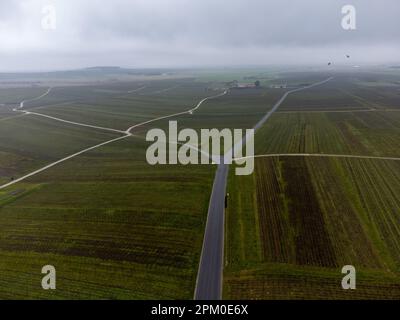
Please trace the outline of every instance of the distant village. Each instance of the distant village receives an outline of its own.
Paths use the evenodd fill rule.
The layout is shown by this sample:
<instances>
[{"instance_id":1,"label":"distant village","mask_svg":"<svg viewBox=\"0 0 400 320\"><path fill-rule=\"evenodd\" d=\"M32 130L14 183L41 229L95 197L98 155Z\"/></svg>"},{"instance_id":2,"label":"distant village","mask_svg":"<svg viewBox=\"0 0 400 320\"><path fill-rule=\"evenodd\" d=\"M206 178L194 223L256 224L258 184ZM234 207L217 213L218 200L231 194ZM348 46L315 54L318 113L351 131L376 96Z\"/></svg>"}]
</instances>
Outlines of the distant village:
<instances>
[{"instance_id":1,"label":"distant village","mask_svg":"<svg viewBox=\"0 0 400 320\"><path fill-rule=\"evenodd\" d=\"M247 89L262 88L260 81L258 79L257 81L248 83L240 82L236 80L226 83L226 85L231 89ZM286 89L287 87L287 83L283 83L279 84L271 84L269 87L269 88L274 89Z\"/></svg>"}]
</instances>

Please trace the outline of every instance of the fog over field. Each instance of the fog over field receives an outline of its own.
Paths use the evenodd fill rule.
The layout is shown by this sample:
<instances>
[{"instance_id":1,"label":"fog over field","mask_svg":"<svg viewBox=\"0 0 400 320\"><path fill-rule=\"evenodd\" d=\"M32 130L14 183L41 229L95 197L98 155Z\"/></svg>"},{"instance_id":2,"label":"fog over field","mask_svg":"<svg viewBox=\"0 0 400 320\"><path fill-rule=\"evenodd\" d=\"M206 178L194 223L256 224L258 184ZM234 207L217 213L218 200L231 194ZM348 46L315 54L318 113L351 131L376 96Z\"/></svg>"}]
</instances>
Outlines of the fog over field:
<instances>
[{"instance_id":1,"label":"fog over field","mask_svg":"<svg viewBox=\"0 0 400 320\"><path fill-rule=\"evenodd\" d=\"M399 54L400 22L398 18L400 4L398 0L297 0L229 0L115 0L111 2L88 0L1 0L0 5L0 45L1 71L47 70L77 68L94 65L119 65L129 67L172 67L271 64L325 64L328 60L338 64L346 63L346 54L351 54L353 64L378 63L397 63ZM349 4L355 6L357 14L357 30L347 31L341 27L342 7ZM56 14L56 30L44 30L41 24L47 13L42 9L49 5L54 6Z\"/></svg>"}]
</instances>

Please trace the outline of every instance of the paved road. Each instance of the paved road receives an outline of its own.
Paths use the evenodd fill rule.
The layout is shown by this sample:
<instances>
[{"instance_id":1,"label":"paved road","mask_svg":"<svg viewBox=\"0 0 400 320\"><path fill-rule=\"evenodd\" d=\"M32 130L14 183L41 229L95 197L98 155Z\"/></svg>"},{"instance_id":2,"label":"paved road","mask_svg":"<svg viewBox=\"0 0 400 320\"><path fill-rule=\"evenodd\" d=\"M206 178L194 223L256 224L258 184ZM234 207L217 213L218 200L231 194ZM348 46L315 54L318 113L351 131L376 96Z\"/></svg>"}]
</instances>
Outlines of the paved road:
<instances>
[{"instance_id":1,"label":"paved road","mask_svg":"<svg viewBox=\"0 0 400 320\"><path fill-rule=\"evenodd\" d=\"M338 158L359 159L382 160L396 161L400 161L400 157L395 157L373 156L354 155L338 154L320 154L298 153L284 153L282 154L271 154L257 155L250 157L245 157L235 158L235 160L243 160L249 158L260 158L283 157L308 157L329 158Z\"/></svg>"},{"instance_id":2,"label":"paved road","mask_svg":"<svg viewBox=\"0 0 400 320\"><path fill-rule=\"evenodd\" d=\"M224 215L225 209L224 205L227 185L227 178L229 170L229 165L221 163L218 167L215 177L209 207L206 227L198 273L194 297L197 300L218 300L222 299L222 287L224 259ZM315 87L324 84L332 79L332 77L323 81L304 87L288 91L282 97L264 117L255 125L254 130L258 129L266 122L285 100L290 94ZM239 143L244 146L248 138L246 135Z\"/></svg>"}]
</instances>

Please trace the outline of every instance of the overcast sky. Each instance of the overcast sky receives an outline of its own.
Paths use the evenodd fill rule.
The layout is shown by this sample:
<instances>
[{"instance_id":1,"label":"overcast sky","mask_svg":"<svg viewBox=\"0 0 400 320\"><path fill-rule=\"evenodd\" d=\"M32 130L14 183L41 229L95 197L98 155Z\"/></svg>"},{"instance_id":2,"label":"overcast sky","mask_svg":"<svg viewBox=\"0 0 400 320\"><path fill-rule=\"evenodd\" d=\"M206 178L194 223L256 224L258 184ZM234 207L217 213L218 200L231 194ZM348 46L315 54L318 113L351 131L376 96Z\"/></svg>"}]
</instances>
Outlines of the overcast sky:
<instances>
[{"instance_id":1,"label":"overcast sky","mask_svg":"<svg viewBox=\"0 0 400 320\"><path fill-rule=\"evenodd\" d=\"M290 64L325 64L329 61L346 63L346 54L351 54L353 64L374 63L395 63L400 61L400 0L110 0L0 0L0 71L48 70L77 68L100 65L116 65L128 67L172 67ZM341 9L345 4L353 4L357 10L357 30L347 31L341 27L342 14ZM50 4L56 9L56 30L44 30L41 23L45 15L42 11L43 7Z\"/></svg>"}]
</instances>

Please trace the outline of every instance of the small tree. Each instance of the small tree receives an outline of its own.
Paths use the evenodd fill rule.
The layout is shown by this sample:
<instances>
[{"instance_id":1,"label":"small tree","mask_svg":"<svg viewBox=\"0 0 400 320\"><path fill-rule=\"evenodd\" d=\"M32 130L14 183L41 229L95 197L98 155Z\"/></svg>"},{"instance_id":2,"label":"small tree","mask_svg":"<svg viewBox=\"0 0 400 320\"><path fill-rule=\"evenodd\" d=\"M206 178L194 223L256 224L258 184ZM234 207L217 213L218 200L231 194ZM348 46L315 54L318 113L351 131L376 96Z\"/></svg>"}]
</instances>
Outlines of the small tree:
<instances>
[{"instance_id":1,"label":"small tree","mask_svg":"<svg viewBox=\"0 0 400 320\"><path fill-rule=\"evenodd\" d=\"M260 82L258 79L255 83L256 88L257 87L260 87Z\"/></svg>"}]
</instances>

